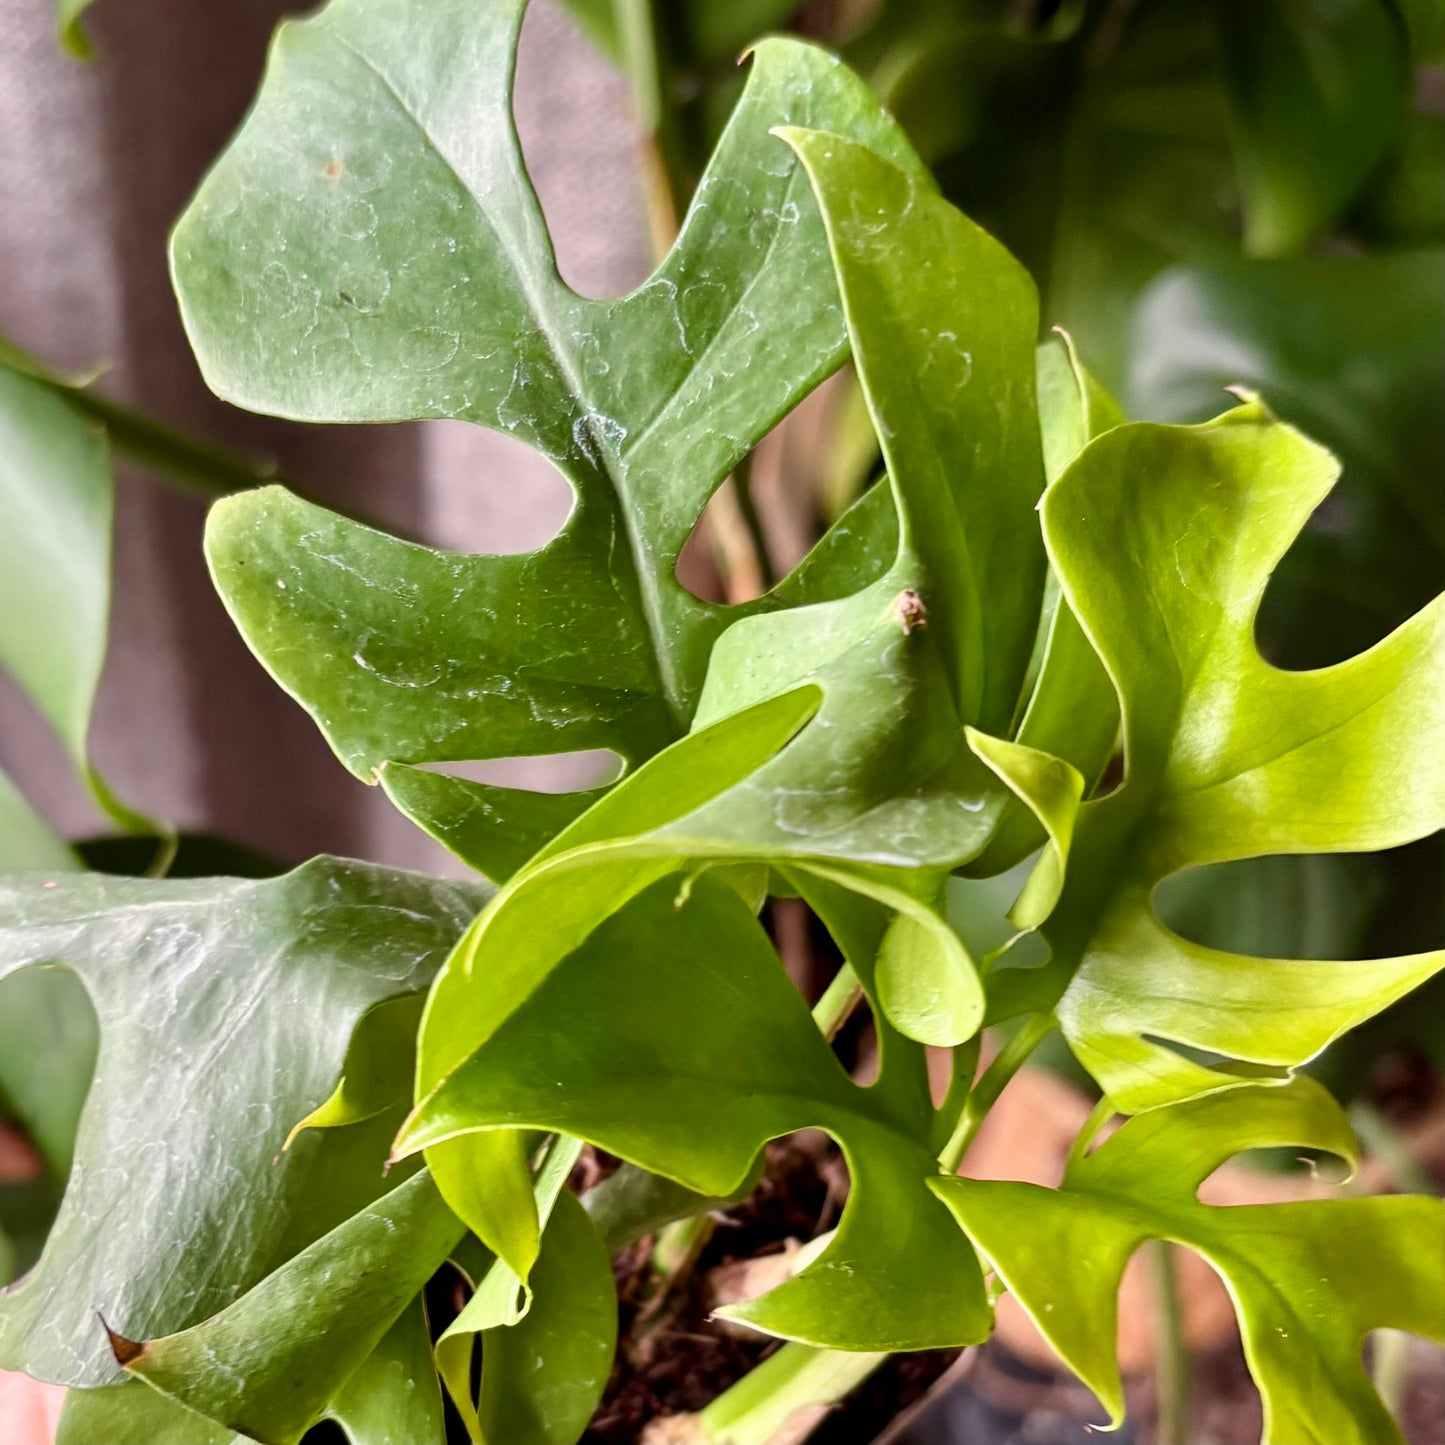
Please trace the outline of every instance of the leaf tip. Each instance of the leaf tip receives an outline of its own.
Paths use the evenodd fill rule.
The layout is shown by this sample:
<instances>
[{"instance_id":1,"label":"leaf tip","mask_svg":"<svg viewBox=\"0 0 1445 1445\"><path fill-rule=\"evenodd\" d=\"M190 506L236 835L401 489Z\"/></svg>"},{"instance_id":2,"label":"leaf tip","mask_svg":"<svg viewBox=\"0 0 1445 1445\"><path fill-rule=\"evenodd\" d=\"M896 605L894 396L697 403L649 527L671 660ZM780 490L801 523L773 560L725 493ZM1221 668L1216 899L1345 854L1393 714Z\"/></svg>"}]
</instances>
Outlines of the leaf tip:
<instances>
[{"instance_id":1,"label":"leaf tip","mask_svg":"<svg viewBox=\"0 0 1445 1445\"><path fill-rule=\"evenodd\" d=\"M146 1343L131 1340L112 1329L98 1310L96 1316L105 1331L110 1348L117 1363L123 1368L128 1369L146 1353Z\"/></svg>"}]
</instances>

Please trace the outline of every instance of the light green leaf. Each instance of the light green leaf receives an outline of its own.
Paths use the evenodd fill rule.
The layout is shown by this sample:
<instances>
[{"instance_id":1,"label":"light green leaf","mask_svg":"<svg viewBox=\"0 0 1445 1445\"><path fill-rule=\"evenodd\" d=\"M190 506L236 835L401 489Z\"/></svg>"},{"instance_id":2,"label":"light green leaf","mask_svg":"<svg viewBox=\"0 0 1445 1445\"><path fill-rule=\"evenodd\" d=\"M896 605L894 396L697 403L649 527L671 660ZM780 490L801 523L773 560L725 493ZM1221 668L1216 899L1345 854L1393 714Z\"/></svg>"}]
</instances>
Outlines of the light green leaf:
<instances>
[{"instance_id":1,"label":"light green leaf","mask_svg":"<svg viewBox=\"0 0 1445 1445\"><path fill-rule=\"evenodd\" d=\"M79 867L79 861L69 847L32 808L4 773L0 771L0 873L20 871L70 871Z\"/></svg>"},{"instance_id":2,"label":"light green leaf","mask_svg":"<svg viewBox=\"0 0 1445 1445\"><path fill-rule=\"evenodd\" d=\"M1060 596L1057 577L1049 571L1022 716L1014 741L1037 752L1052 754L1081 773L1086 793L1099 781L1113 753L1119 725L1118 701L1112 682L1069 607ZM1116 403L1080 363L1069 338L1062 334L1039 347L1037 360L1039 403L1046 474L1051 485L1089 441L1125 420ZM967 868L971 875L989 877L1008 870L1043 844L1047 838L1034 807L1025 800L1009 804L986 850Z\"/></svg>"},{"instance_id":3,"label":"light green leaf","mask_svg":"<svg viewBox=\"0 0 1445 1445\"><path fill-rule=\"evenodd\" d=\"M1240 1150L1274 1146L1309 1147L1354 1159L1354 1138L1347 1121L1325 1091L1311 1081L1296 1078L1288 1087L1247 1089L1172 1106L1129 1121L1108 1141L1071 1166L1058 1192L1027 1184L951 1179L931 1183L1050 1344L1100 1399L1116 1426L1124 1417L1124 1395L1115 1357L1118 1293L1125 1264L1146 1239L1169 1239L1202 1255L1222 1276L1235 1302L1248 1361L1264 1401L1263 1445L1380 1445L1403 1438L1361 1367L1361 1348L1369 1331L1390 1326L1445 1341L1445 1202L1420 1198L1384 1197L1218 1208L1200 1204L1194 1193L1209 1174Z\"/></svg>"},{"instance_id":4,"label":"light green leaf","mask_svg":"<svg viewBox=\"0 0 1445 1445\"><path fill-rule=\"evenodd\" d=\"M356 1022L376 1003L424 988L473 911L476 894L409 875L323 858L279 879L154 882L93 876L20 878L0 885L0 977L43 963L70 968L86 988L100 1023L100 1053L75 1148L75 1168L59 1215L37 1269L0 1300L0 1362L38 1377L86 1387L107 1384L119 1374L97 1316L128 1339L181 1330L221 1310L282 1262L383 1192L381 1168L395 1116L302 1138L282 1155L286 1132L335 1088Z\"/></svg>"},{"instance_id":5,"label":"light green leaf","mask_svg":"<svg viewBox=\"0 0 1445 1445\"><path fill-rule=\"evenodd\" d=\"M1253 256L1280 256L1298 251L1341 214L1400 127L1410 89L1409 36L1393 5L1377 0L1213 0L1228 88L1239 176L1245 204L1245 246Z\"/></svg>"},{"instance_id":6,"label":"light green leaf","mask_svg":"<svg viewBox=\"0 0 1445 1445\"><path fill-rule=\"evenodd\" d=\"M786 742L816 709L816 693L806 687L693 735L648 762L555 839L525 872L512 879L469 931L432 990L423 1021L417 1084L419 1098L437 1087L601 921L658 878L693 866L688 845L650 840L647 835L748 774ZM427 1155L444 1195L471 1229L524 1279L535 1259L539 1232L531 1185L521 1167L523 1151L514 1131L435 1141Z\"/></svg>"},{"instance_id":7,"label":"light green leaf","mask_svg":"<svg viewBox=\"0 0 1445 1445\"><path fill-rule=\"evenodd\" d=\"M402 1148L418 1149L468 1131L539 1127L573 1134L704 1194L727 1195L746 1178L765 1140L805 1127L823 1127L841 1142L854 1184L836 1237L818 1258L790 1282L728 1313L762 1331L835 1347L865 1350L919 1348L982 1338L989 1317L975 1260L919 1183L936 1172L926 1091L858 1088L843 1073L748 908L730 886L703 873L682 893L663 879L600 925L492 1029L481 1045L428 1096L403 1135ZM886 1039L885 1074L898 1067L916 1079L920 1053L881 1023ZM881 908L865 955L853 961L866 977L888 916Z\"/></svg>"},{"instance_id":8,"label":"light green leaf","mask_svg":"<svg viewBox=\"0 0 1445 1445\"><path fill-rule=\"evenodd\" d=\"M94 0L57 0L57 23L60 42L67 51L78 59L90 59L93 54L91 44L81 24L81 17Z\"/></svg>"},{"instance_id":9,"label":"light green leaf","mask_svg":"<svg viewBox=\"0 0 1445 1445\"><path fill-rule=\"evenodd\" d=\"M479 1333L516 1326L530 1311L533 1301L532 1287L510 1266L470 1236L466 1242L466 1269L474 1294L436 1343L436 1366L473 1440L479 1440L482 1434L472 1382L474 1346ZM552 1140L532 1187L536 1219L543 1236L539 1255L547 1250L545 1230L582 1150L581 1142L561 1135ZM448 1141L451 1146L480 1139L509 1137L505 1135L471 1135Z\"/></svg>"},{"instance_id":10,"label":"light green leaf","mask_svg":"<svg viewBox=\"0 0 1445 1445\"><path fill-rule=\"evenodd\" d=\"M0 659L62 739L83 776L87 769L87 733L105 649L109 602L113 488L105 431L80 417L46 382L0 365L0 512L7 520L0 537Z\"/></svg>"},{"instance_id":11,"label":"light green leaf","mask_svg":"<svg viewBox=\"0 0 1445 1445\"><path fill-rule=\"evenodd\" d=\"M1345 467L1342 482L1285 558L1266 597L1261 625L1264 647L1282 649L1295 666L1317 666L1361 650L1434 597L1445 571L1445 496L1435 481L1445 468L1445 433L1438 401L1445 387L1445 252L1438 249L1384 255L1302 258L1289 261L1220 261L1169 271L1144 295L1135 318L1136 352L1130 386L1131 407L1149 419L1193 422L1215 414L1226 385L1257 388L1274 411L1336 451Z\"/></svg>"},{"instance_id":12,"label":"light green leaf","mask_svg":"<svg viewBox=\"0 0 1445 1445\"><path fill-rule=\"evenodd\" d=\"M318 421L460 417L518 436L549 457L579 497L559 537L533 555L462 557L400 543L273 491L230 501L214 511L207 548L222 594L253 650L316 718L347 766L369 778L387 761L416 764L609 746L635 764L686 729L712 644L735 613L692 598L675 579L676 559L712 491L784 413L844 359L847 344L835 294L826 283L825 239L803 175L768 126L825 121L916 167L895 128L856 77L810 46L778 41L758 47L746 89L670 256L644 285L620 300L585 300L562 284L509 114L511 74L523 0L442 0L423 6L338 0L312 20L283 25L256 109L177 227L172 253L184 317L209 381L221 395L256 409ZM274 237L286 237L285 264L272 259Z\"/></svg>"},{"instance_id":13,"label":"light green leaf","mask_svg":"<svg viewBox=\"0 0 1445 1445\"><path fill-rule=\"evenodd\" d=\"M1066 597L1115 680L1123 708L1126 770L1120 788L1080 809L1064 894L1043 930L1053 953L1033 1006L1058 1005L1058 1018L1073 1049L1120 1109L1133 1112L1238 1081L1170 1048L1175 1044L1282 1070L1297 1065L1445 965L1442 952L1360 963L1253 959L1196 946L1164 929L1150 903L1157 883L1189 867L1269 854L1380 850L1428 835L1445 825L1445 608L1438 600L1369 652L1329 669L1284 673L1264 662L1254 642L1254 618L1271 570L1337 475L1334 459L1251 402L1200 428L1127 425L1093 442L1045 497L1043 527Z\"/></svg>"},{"instance_id":14,"label":"light green leaf","mask_svg":"<svg viewBox=\"0 0 1445 1445\"><path fill-rule=\"evenodd\" d=\"M1068 762L1024 745L991 737L969 728L968 741L973 750L1031 810L1045 828L1048 839L1045 849L1008 916L1020 930L1035 930L1047 919L1062 892L1075 821L1084 791L1084 778Z\"/></svg>"},{"instance_id":15,"label":"light green leaf","mask_svg":"<svg viewBox=\"0 0 1445 1445\"><path fill-rule=\"evenodd\" d=\"M295 1255L225 1310L184 1331L140 1343L111 1337L117 1358L130 1374L195 1412L268 1445L295 1445L308 1428L334 1408L358 1445L444 1445L440 1402L424 1330L416 1343L406 1329L391 1339L392 1328L412 1310L420 1317L418 1293L464 1233L426 1173L418 1173ZM396 1435L397 1415L408 1434ZM389 1340L380 1359L372 1352Z\"/></svg>"},{"instance_id":16,"label":"light green leaf","mask_svg":"<svg viewBox=\"0 0 1445 1445\"><path fill-rule=\"evenodd\" d=\"M498 893L459 946L434 987L423 1022L418 1078L419 1118L448 1081L599 925L659 879L681 872L679 896L685 896L697 872L711 860L746 861L733 844L690 830L707 798L750 775L794 735L816 707L815 690L803 688L734 715L674 745L615 788ZM934 905L908 890L918 884L904 874L843 868L804 860L797 869L881 903L888 913L907 920L907 934L883 960L880 992L886 1017L928 1042L956 1043L976 1032L983 1017L983 993L966 949ZM515 1131L442 1130L426 1138L427 1155L446 1198L477 1234L525 1279L536 1254L537 1222Z\"/></svg>"}]
</instances>

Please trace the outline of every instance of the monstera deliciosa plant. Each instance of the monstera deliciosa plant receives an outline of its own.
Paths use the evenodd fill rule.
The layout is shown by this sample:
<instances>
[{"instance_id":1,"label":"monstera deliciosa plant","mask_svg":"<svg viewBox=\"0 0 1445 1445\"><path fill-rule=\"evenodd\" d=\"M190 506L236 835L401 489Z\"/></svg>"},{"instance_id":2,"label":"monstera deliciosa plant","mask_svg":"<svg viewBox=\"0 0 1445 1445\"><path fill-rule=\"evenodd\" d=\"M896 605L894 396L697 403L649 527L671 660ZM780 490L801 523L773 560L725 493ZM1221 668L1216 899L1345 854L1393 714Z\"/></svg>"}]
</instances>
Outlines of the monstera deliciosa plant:
<instances>
[{"instance_id":1,"label":"monstera deliciosa plant","mask_svg":"<svg viewBox=\"0 0 1445 1445\"><path fill-rule=\"evenodd\" d=\"M1187 870L1257 856L1385 850L1445 828L1445 611L1437 600L1366 653L1316 672L1281 672L1256 649L1254 620L1273 570L1337 476L1333 459L1247 394L1207 425L1128 424L1064 338L1040 347L1037 294L1021 265L949 203L869 89L830 54L797 40L764 41L670 253L631 295L590 300L562 283L511 120L510 81L524 0L339 0L281 28L257 105L175 229L173 271L190 339L214 390L245 408L314 423L456 418L512 434L551 461L576 495L559 535L529 555L457 555L387 535L273 485L217 503L206 536L214 582L253 652L314 719L344 764L477 872L463 885L323 857L277 879L127 879L58 871L0 885L0 977L48 964L75 974L95 1005L100 1049L60 1211L34 1269L0 1298L0 1366L69 1386L61 1441L294 1442L326 1418L358 1445L445 1440L440 1378L466 1431L491 1445L568 1445L587 1431L618 1348L612 1254L748 1192L768 1141L816 1128L840 1146L852 1184L837 1227L801 1252L784 1279L721 1310L736 1326L789 1343L669 1438L747 1444L841 1395L891 1353L980 1343L1007 1290L1117 1423L1125 1408L1114 1346L1119 1277L1145 1241L1170 1240L1204 1256L1230 1287L1272 1445L1372 1445L1401 1437L1360 1362L1367 1334L1388 1327L1445 1341L1445 1203L1403 1196L1226 1208L1199 1202L1199 1185L1238 1153L1281 1146L1354 1159L1355 1135L1333 1099L1297 1067L1444 966L1445 952L1358 962L1240 957L1181 938L1154 911L1157 885ZM887 469L787 578L752 603L707 603L678 581L678 558L712 494L784 415L851 357ZM1103 1093L1059 1188L957 1177L958 1163L1015 1070L1056 1029ZM549 796L470 781L457 764L587 749L616 753L620 782ZM950 875L995 876L1033 857L1003 949L972 957L943 908ZM761 921L768 899L802 899L844 961L810 1010ZM876 1079L851 1077L829 1042L853 1010L870 1012L880 1045ZM429 1322L427 1284L452 1267L466 1282L452 1323ZM623 1162L579 1198L576 1166L585 1145ZM953 1051L953 1085L931 1093L925 1047ZM982 1029L1004 1041L980 1071Z\"/></svg>"}]
</instances>

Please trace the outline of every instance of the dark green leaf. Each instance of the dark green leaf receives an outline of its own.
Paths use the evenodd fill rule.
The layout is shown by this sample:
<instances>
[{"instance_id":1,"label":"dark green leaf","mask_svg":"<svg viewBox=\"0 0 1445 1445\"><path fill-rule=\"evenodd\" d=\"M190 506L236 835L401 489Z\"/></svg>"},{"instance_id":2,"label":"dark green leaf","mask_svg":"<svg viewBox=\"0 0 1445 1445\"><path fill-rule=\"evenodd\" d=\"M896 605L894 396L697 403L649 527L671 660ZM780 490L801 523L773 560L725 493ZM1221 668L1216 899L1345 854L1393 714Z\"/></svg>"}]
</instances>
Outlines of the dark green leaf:
<instances>
[{"instance_id":1,"label":"dark green leaf","mask_svg":"<svg viewBox=\"0 0 1445 1445\"><path fill-rule=\"evenodd\" d=\"M381 1166L392 1119L303 1138L282 1156L287 1130L333 1090L358 1019L377 1002L424 988L476 904L456 888L353 863L321 859L277 880L152 882L91 876L22 879L0 886L0 975L40 964L62 964L84 983L100 1023L100 1055L76 1144L74 1170L59 1217L37 1269L0 1301L0 1361L39 1377L87 1387L107 1383L118 1373L97 1317L130 1339L183 1329L217 1312L291 1255L383 1192Z\"/></svg>"},{"instance_id":2,"label":"dark green leaf","mask_svg":"<svg viewBox=\"0 0 1445 1445\"><path fill-rule=\"evenodd\" d=\"M768 126L825 121L912 165L902 139L857 79L808 45L769 41L754 54L752 77L670 257L639 290L614 302L581 299L558 279L544 222L522 166L510 112L510 77L523 0L443 0L424 6L339 0L311 21L283 26L256 110L177 228L173 256L185 318L209 380L222 395L254 408L320 421L458 416L511 433L543 452L573 485L579 500L560 536L537 553L516 557L457 557L399 543L273 491L235 500L214 512L208 552L228 604L254 650L312 713L353 772L368 778L386 761L416 764L607 746L636 763L686 727L713 641L734 613L695 600L675 580L676 559L712 491L782 414L842 361L847 346L835 294L825 283L824 239L804 176ZM271 254L275 236L287 238L284 262Z\"/></svg>"},{"instance_id":3,"label":"dark green leaf","mask_svg":"<svg viewBox=\"0 0 1445 1445\"><path fill-rule=\"evenodd\" d=\"M410 1445L443 1445L442 1415L424 1327L418 1340L414 1333L422 1316L417 1292L446 1259L464 1231L425 1172L417 1174L305 1248L222 1312L184 1331L140 1343L114 1339L116 1354L129 1373L195 1412L268 1445L296 1445L310 1424L334 1412L364 1445L382 1445L387 1438Z\"/></svg>"},{"instance_id":4,"label":"dark green leaf","mask_svg":"<svg viewBox=\"0 0 1445 1445\"><path fill-rule=\"evenodd\" d=\"M1385 0L1214 0L1231 108L1240 182L1245 204L1245 246L1253 256L1280 256L1297 252L1338 216L1353 198L1399 128L1410 87L1408 34L1393 6Z\"/></svg>"}]
</instances>

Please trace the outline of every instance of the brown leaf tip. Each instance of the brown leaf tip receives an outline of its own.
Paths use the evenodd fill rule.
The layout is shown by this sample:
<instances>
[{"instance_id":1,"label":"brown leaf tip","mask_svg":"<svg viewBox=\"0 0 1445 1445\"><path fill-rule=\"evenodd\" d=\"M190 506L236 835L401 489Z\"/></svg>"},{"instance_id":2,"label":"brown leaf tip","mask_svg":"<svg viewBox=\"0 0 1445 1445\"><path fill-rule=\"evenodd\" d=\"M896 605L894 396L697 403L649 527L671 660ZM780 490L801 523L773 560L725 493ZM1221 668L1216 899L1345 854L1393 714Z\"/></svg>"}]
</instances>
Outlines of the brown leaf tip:
<instances>
[{"instance_id":1,"label":"brown leaf tip","mask_svg":"<svg viewBox=\"0 0 1445 1445\"><path fill-rule=\"evenodd\" d=\"M927 625L927 611L919 592L907 587L895 599L892 610L898 618L905 636Z\"/></svg>"},{"instance_id":2,"label":"brown leaf tip","mask_svg":"<svg viewBox=\"0 0 1445 1445\"><path fill-rule=\"evenodd\" d=\"M112 1330L104 1318L97 1313L97 1317L105 1330L112 1353L118 1364L123 1368L127 1368L144 1354L146 1347L144 1343L131 1340Z\"/></svg>"}]
</instances>

